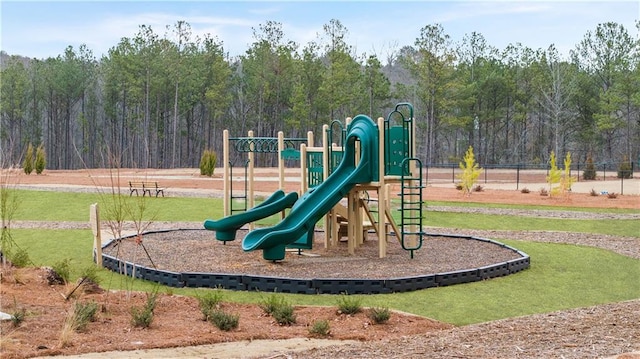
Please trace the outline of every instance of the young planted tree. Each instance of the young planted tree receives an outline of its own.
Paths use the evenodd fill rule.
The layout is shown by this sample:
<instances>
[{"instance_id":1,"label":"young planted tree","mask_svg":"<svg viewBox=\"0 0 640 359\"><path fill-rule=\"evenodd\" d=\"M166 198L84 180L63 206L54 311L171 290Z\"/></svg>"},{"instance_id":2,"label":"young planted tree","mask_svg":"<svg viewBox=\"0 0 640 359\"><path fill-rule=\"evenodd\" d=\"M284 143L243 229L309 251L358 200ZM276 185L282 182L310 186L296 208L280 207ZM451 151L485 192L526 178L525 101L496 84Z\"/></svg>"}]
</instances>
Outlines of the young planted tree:
<instances>
[{"instance_id":1,"label":"young planted tree","mask_svg":"<svg viewBox=\"0 0 640 359\"><path fill-rule=\"evenodd\" d=\"M203 153L201 157L200 166L200 174L205 175L210 177L213 176L215 168L217 161L217 155L215 151L207 149Z\"/></svg>"},{"instance_id":2,"label":"young planted tree","mask_svg":"<svg viewBox=\"0 0 640 359\"><path fill-rule=\"evenodd\" d=\"M23 161L23 169L24 173L28 175L32 173L34 169L34 152L33 145L29 142L27 149L24 160Z\"/></svg>"},{"instance_id":3,"label":"young planted tree","mask_svg":"<svg viewBox=\"0 0 640 359\"><path fill-rule=\"evenodd\" d=\"M572 178L570 170L571 164L571 153L567 152L564 160L564 164L563 175L560 182L560 187L563 195L567 195L571 191L571 187L574 181L573 176Z\"/></svg>"},{"instance_id":4,"label":"young planted tree","mask_svg":"<svg viewBox=\"0 0 640 359\"><path fill-rule=\"evenodd\" d=\"M584 171L583 172L583 179L586 180L595 180L596 178L596 171L592 156L593 155L589 154L587 156L586 163L586 167Z\"/></svg>"},{"instance_id":5,"label":"young planted tree","mask_svg":"<svg viewBox=\"0 0 640 359\"><path fill-rule=\"evenodd\" d=\"M560 182L562 177L562 170L558 169L557 164L556 155L554 151L551 151L549 162L550 167L548 177L547 175L546 180L549 185L549 195L553 197L557 195L561 192L560 186Z\"/></svg>"},{"instance_id":6,"label":"young planted tree","mask_svg":"<svg viewBox=\"0 0 640 359\"><path fill-rule=\"evenodd\" d=\"M46 166L46 155L44 147L41 143L36 150L35 166L35 170L37 174L42 174Z\"/></svg>"},{"instance_id":7,"label":"young planted tree","mask_svg":"<svg viewBox=\"0 0 640 359\"><path fill-rule=\"evenodd\" d=\"M567 153L563 162L564 166L562 170L557 167L555 151L551 151L549 163L550 165L549 174L546 179L549 184L549 195L553 197L560 194L565 195L569 193L574 180L570 174L571 158L571 152Z\"/></svg>"},{"instance_id":8,"label":"young planted tree","mask_svg":"<svg viewBox=\"0 0 640 359\"><path fill-rule=\"evenodd\" d=\"M462 171L463 172L459 175L460 183L462 190L465 195L470 196L472 188L481 174L482 170L476 162L472 146L470 146L466 152L462 162L459 163L459 166Z\"/></svg>"}]
</instances>

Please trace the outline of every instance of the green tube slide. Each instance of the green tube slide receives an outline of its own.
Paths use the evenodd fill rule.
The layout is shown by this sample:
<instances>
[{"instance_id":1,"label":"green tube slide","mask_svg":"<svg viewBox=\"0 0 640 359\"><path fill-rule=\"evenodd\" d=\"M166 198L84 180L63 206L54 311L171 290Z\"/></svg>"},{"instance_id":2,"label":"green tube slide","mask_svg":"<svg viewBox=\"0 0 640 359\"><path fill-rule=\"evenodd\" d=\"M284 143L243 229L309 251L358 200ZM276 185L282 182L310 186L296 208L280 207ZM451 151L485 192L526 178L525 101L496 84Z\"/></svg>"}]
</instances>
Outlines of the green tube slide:
<instances>
[{"instance_id":1,"label":"green tube slide","mask_svg":"<svg viewBox=\"0 0 640 359\"><path fill-rule=\"evenodd\" d=\"M204 225L205 229L216 231L216 239L222 241L231 241L235 239L236 231L246 224L267 217L284 210L287 208L291 208L298 198L298 194L294 192L285 195L284 191L280 190L275 192L261 204L245 212L225 217L218 220L213 220L209 219L205 220Z\"/></svg>"},{"instance_id":2,"label":"green tube slide","mask_svg":"<svg viewBox=\"0 0 640 359\"><path fill-rule=\"evenodd\" d=\"M341 162L336 169L322 184L307 192L294 204L288 216L276 225L272 227L257 229L248 233L242 242L243 251L263 250L263 259L275 261L284 259L286 246L293 243L303 236L312 231L318 221L328 212L358 183L369 183L377 178L378 154L378 132L376 124L368 117L364 115L358 115L350 122L346 139L345 152ZM356 143L359 139L360 143L360 159L356 162Z\"/></svg>"}]
</instances>

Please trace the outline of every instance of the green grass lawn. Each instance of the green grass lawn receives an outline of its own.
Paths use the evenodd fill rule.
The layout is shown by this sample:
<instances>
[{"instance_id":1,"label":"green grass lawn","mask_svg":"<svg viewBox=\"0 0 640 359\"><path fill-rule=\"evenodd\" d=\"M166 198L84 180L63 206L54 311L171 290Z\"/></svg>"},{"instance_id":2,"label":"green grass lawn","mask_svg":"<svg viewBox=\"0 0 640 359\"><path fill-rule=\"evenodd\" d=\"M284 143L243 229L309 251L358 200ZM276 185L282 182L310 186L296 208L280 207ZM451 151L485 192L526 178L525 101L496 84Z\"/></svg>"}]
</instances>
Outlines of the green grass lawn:
<instances>
[{"instance_id":1,"label":"green grass lawn","mask_svg":"<svg viewBox=\"0 0 640 359\"><path fill-rule=\"evenodd\" d=\"M501 241L531 255L531 268L513 275L485 281L404 293L362 296L364 306L385 306L460 325L510 317L640 298L640 261L600 249L573 245L514 241ZM637 221L623 220L598 220L546 219L505 216L435 212L428 212L425 224L436 223L440 227L480 229L531 230L555 230L622 235L640 238ZM27 251L35 265L52 265L64 259L71 259L72 276L78 276L85 267L92 265L91 258L92 236L90 230L51 230L13 229L11 232L16 244ZM88 221L88 209L91 202L108 203L107 199L94 194L18 191L20 207L13 220ZM221 200L197 198L146 199L148 213L153 213L156 220L181 221L203 221L207 218L218 218L222 215ZM111 289L151 290L155 284L127 278L103 269L100 273L102 286ZM338 296L330 295L284 295L294 304L336 305ZM224 291L225 300L256 303L264 299L265 293ZM184 289L164 288L163 291L179 294L193 295L202 289ZM275 222L274 217L265 222ZM447 203L453 207L458 203Z\"/></svg>"}]
</instances>

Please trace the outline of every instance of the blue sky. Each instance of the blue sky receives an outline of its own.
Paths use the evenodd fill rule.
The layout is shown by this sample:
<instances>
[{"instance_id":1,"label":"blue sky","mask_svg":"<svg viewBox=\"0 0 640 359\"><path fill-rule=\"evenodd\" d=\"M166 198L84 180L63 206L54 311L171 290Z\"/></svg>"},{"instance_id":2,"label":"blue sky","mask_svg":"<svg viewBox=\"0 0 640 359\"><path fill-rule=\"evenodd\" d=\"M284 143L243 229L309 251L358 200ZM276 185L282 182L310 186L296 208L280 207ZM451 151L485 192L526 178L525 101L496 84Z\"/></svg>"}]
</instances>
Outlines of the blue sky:
<instances>
[{"instance_id":1,"label":"blue sky","mask_svg":"<svg viewBox=\"0 0 640 359\"><path fill-rule=\"evenodd\" d=\"M194 35L210 34L222 41L225 49L231 56L243 54L253 41L252 29L271 20L282 24L285 38L303 45L323 34L322 26L337 18L348 30L346 42L356 48L356 53L376 54L383 61L389 51L407 45L412 45L425 25L440 23L453 42L460 42L465 35L474 31L482 34L490 45L503 50L508 44L519 42L534 49L544 48L554 43L564 56L583 39L586 32L595 30L597 24L610 21L622 24L633 37L639 36L634 23L640 17L640 0L613 1L341 1L138 1L28 1L1 0L0 4L1 30L0 49L8 53L38 58L54 57L62 53L69 44L75 47L85 43L98 59L123 37L135 37L141 24L150 25L157 34L164 35L166 26L184 20L190 24Z\"/></svg>"}]
</instances>

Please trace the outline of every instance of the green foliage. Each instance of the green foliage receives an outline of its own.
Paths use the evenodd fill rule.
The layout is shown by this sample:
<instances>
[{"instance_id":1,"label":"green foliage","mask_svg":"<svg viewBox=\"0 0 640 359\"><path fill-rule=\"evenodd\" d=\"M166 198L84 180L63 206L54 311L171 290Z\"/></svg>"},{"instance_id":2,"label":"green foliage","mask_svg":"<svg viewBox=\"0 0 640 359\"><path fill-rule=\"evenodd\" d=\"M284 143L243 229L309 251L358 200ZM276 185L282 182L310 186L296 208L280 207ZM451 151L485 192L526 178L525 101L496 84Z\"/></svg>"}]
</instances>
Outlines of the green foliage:
<instances>
[{"instance_id":1,"label":"green foliage","mask_svg":"<svg viewBox=\"0 0 640 359\"><path fill-rule=\"evenodd\" d=\"M209 317L209 321L215 325L219 329L225 331L229 331L237 328L239 324L239 314L232 314L228 313L223 310L219 309L215 309L210 313Z\"/></svg>"},{"instance_id":2,"label":"green foliage","mask_svg":"<svg viewBox=\"0 0 640 359\"><path fill-rule=\"evenodd\" d=\"M344 314L350 315L358 313L362 310L362 299L358 297L350 296L345 293L340 295L337 301L338 311L339 313Z\"/></svg>"},{"instance_id":3,"label":"green foliage","mask_svg":"<svg viewBox=\"0 0 640 359\"><path fill-rule=\"evenodd\" d=\"M313 336L324 337L326 337L330 335L330 324L328 320L324 319L322 320L318 320L314 321L309 329L309 333Z\"/></svg>"},{"instance_id":4,"label":"green foliage","mask_svg":"<svg viewBox=\"0 0 640 359\"><path fill-rule=\"evenodd\" d=\"M40 144L37 149L36 152L35 166L35 170L37 174L42 174L46 166L46 155L43 144Z\"/></svg>"},{"instance_id":5,"label":"green foliage","mask_svg":"<svg viewBox=\"0 0 640 359\"><path fill-rule=\"evenodd\" d=\"M80 277L85 279L85 281L88 281L92 283L99 284L101 280L98 273L98 268L95 264L91 264L84 267L81 272Z\"/></svg>"},{"instance_id":6,"label":"green foliage","mask_svg":"<svg viewBox=\"0 0 640 359\"><path fill-rule=\"evenodd\" d=\"M14 296L14 310L11 316L11 321L14 328L19 327L26 317L27 312L25 308L23 307L19 307L16 299Z\"/></svg>"},{"instance_id":7,"label":"green foliage","mask_svg":"<svg viewBox=\"0 0 640 359\"><path fill-rule=\"evenodd\" d=\"M368 316L373 322L377 324L381 324L386 322L390 319L391 315L391 312L388 307L373 307L369 309Z\"/></svg>"},{"instance_id":8,"label":"green foliage","mask_svg":"<svg viewBox=\"0 0 640 359\"><path fill-rule=\"evenodd\" d=\"M270 315L277 310L281 306L287 305L286 299L282 295L274 294L269 295L261 300L259 304L260 307L265 313Z\"/></svg>"},{"instance_id":9,"label":"green foliage","mask_svg":"<svg viewBox=\"0 0 640 359\"><path fill-rule=\"evenodd\" d=\"M210 177L213 176L214 172L217 162L217 153L212 150L206 149L203 153L200 162L200 174L205 175Z\"/></svg>"},{"instance_id":10,"label":"green foliage","mask_svg":"<svg viewBox=\"0 0 640 359\"><path fill-rule=\"evenodd\" d=\"M69 283L71 274L70 273L70 261L72 261L68 258L66 258L56 262L52 265L52 269L55 274L61 278L64 283Z\"/></svg>"},{"instance_id":11,"label":"green foliage","mask_svg":"<svg viewBox=\"0 0 640 359\"><path fill-rule=\"evenodd\" d=\"M594 163L591 154L588 154L586 161L586 167L584 171L583 172L583 179L586 180L595 180L596 178L596 171Z\"/></svg>"},{"instance_id":12,"label":"green foliage","mask_svg":"<svg viewBox=\"0 0 640 359\"><path fill-rule=\"evenodd\" d=\"M205 294L195 296L198 300L200 310L203 315L203 320L207 320L211 317L211 313L215 310L221 301L222 301L223 295L221 291L216 289L211 291L209 290L204 293Z\"/></svg>"},{"instance_id":13,"label":"green foliage","mask_svg":"<svg viewBox=\"0 0 640 359\"><path fill-rule=\"evenodd\" d=\"M33 145L29 142L27 149L24 160L23 161L23 167L24 173L28 175L32 173L34 169L34 150Z\"/></svg>"},{"instance_id":14,"label":"green foliage","mask_svg":"<svg viewBox=\"0 0 640 359\"><path fill-rule=\"evenodd\" d=\"M626 179L630 179L632 175L632 166L627 156L624 156L623 160L620 164L617 173L617 178Z\"/></svg>"},{"instance_id":15,"label":"green foliage","mask_svg":"<svg viewBox=\"0 0 640 359\"><path fill-rule=\"evenodd\" d=\"M6 256L9 256L15 243L13 239L12 232L11 223L16 215L20 203L18 193L19 193L11 183L10 176L13 169L4 169L0 168L0 221L1 225L0 232L0 253Z\"/></svg>"},{"instance_id":16,"label":"green foliage","mask_svg":"<svg viewBox=\"0 0 640 359\"><path fill-rule=\"evenodd\" d=\"M294 312L294 307L286 300L284 296L280 295L274 293L261 300L259 304L260 308L267 314L271 315L279 324L283 325L287 325L295 323L296 319Z\"/></svg>"},{"instance_id":17,"label":"green foliage","mask_svg":"<svg viewBox=\"0 0 640 359\"><path fill-rule=\"evenodd\" d=\"M475 158L472 145L468 149L466 152L462 162L459 163L459 166L462 172L458 177L461 181L460 183L462 190L466 195L470 195L474 186L482 171L478 164L475 162Z\"/></svg>"},{"instance_id":18,"label":"green foliage","mask_svg":"<svg viewBox=\"0 0 640 359\"><path fill-rule=\"evenodd\" d=\"M296 316L294 312L294 307L287 302L283 302L282 305L278 306L271 314L278 324L283 325L288 325L296 323Z\"/></svg>"},{"instance_id":19,"label":"green foliage","mask_svg":"<svg viewBox=\"0 0 640 359\"><path fill-rule=\"evenodd\" d=\"M32 263L30 258L29 255L28 251L22 248L20 248L14 251L12 249L8 255L9 259L13 265L19 268L28 266Z\"/></svg>"},{"instance_id":20,"label":"green foliage","mask_svg":"<svg viewBox=\"0 0 640 359\"><path fill-rule=\"evenodd\" d=\"M148 328L153 322L154 312L157 302L158 293L156 291L147 294L147 299L145 305L142 307L132 307L130 312L131 314L131 322L134 327Z\"/></svg>"},{"instance_id":21,"label":"green foliage","mask_svg":"<svg viewBox=\"0 0 640 359\"><path fill-rule=\"evenodd\" d=\"M84 303L78 301L74 305L74 309L72 322L72 326L75 331L80 332L85 330L88 323L90 322L94 322L96 318L95 317L98 310L98 304L93 301Z\"/></svg>"}]
</instances>

